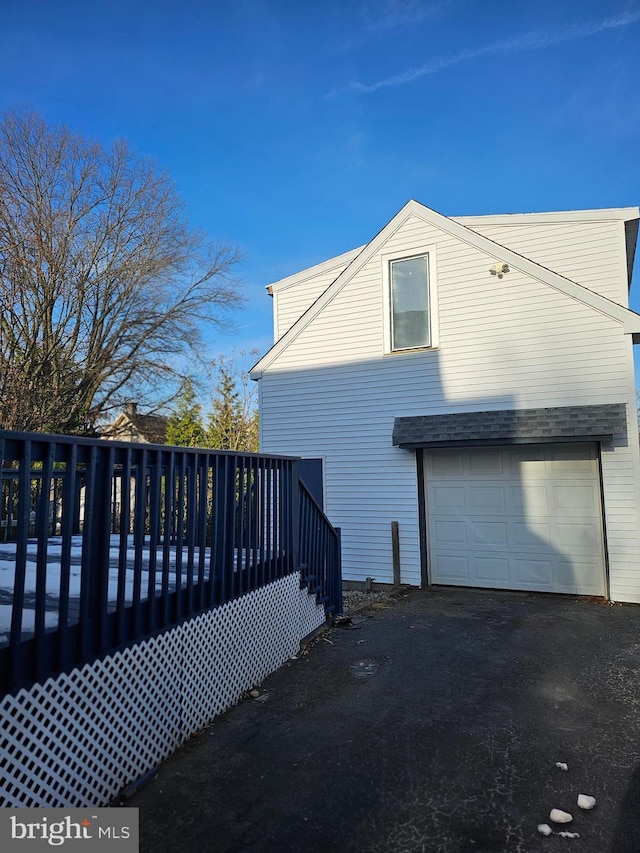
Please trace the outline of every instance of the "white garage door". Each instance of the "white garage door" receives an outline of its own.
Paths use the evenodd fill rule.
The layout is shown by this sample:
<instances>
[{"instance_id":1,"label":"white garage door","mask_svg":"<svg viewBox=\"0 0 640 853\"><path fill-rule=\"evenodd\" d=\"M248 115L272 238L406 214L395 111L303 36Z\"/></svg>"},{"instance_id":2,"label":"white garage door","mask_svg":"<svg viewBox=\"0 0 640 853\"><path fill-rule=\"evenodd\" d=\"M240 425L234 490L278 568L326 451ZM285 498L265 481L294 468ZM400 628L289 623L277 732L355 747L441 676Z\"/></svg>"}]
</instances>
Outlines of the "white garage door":
<instances>
[{"instance_id":1,"label":"white garage door","mask_svg":"<svg viewBox=\"0 0 640 853\"><path fill-rule=\"evenodd\" d=\"M603 536L600 491L596 446L590 443L431 451L425 454L425 473L430 581L437 584L543 591L601 596L605 594Z\"/></svg>"}]
</instances>

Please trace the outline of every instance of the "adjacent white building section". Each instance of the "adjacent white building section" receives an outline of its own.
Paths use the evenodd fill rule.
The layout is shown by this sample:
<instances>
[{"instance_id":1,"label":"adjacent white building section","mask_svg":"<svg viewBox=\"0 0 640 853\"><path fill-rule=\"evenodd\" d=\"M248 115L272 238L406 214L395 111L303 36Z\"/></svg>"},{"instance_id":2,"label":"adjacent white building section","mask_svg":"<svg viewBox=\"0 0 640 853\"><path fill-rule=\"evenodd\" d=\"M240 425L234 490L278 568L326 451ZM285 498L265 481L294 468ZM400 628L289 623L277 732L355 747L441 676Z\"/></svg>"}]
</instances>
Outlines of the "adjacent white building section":
<instances>
[{"instance_id":1,"label":"adjacent white building section","mask_svg":"<svg viewBox=\"0 0 640 853\"><path fill-rule=\"evenodd\" d=\"M411 201L368 245L273 285L276 343L251 373L261 384L261 450L324 459L326 514L342 529L344 578L356 580L392 581L391 521L399 521L402 582L419 585L422 581L416 453L391 446L394 418L477 411L626 403L628 430L600 448L606 563L612 599L640 602L640 550L638 520L640 470L631 335L640 333L640 317L627 310L628 280L624 238L624 223L638 218L638 208L502 217L464 217L452 221ZM418 253L429 254L433 346L416 350L389 352L389 291L385 284L389 258L411 257ZM488 270L497 261L507 262L510 270L500 279ZM430 582L438 580L430 566Z\"/></svg>"}]
</instances>

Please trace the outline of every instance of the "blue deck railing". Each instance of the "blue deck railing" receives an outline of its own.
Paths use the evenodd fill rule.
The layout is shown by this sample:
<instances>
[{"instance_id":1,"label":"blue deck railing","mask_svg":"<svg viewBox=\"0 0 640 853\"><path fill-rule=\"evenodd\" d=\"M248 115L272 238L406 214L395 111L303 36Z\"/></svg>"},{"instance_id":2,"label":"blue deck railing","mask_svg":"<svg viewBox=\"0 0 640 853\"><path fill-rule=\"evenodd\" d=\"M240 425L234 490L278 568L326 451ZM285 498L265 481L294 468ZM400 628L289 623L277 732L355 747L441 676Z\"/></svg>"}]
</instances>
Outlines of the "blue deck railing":
<instances>
[{"instance_id":1,"label":"blue deck railing","mask_svg":"<svg viewBox=\"0 0 640 853\"><path fill-rule=\"evenodd\" d=\"M14 690L168 629L189 617L222 604L297 570L331 613L341 609L339 536L299 482L296 458L143 445L92 439L0 431L0 691Z\"/></svg>"},{"instance_id":2,"label":"blue deck railing","mask_svg":"<svg viewBox=\"0 0 640 853\"><path fill-rule=\"evenodd\" d=\"M340 530L332 526L321 508L302 481L300 481L299 531L300 561L302 576L311 591L315 592L318 601L323 603L328 613L337 614L342 612L341 547Z\"/></svg>"}]
</instances>

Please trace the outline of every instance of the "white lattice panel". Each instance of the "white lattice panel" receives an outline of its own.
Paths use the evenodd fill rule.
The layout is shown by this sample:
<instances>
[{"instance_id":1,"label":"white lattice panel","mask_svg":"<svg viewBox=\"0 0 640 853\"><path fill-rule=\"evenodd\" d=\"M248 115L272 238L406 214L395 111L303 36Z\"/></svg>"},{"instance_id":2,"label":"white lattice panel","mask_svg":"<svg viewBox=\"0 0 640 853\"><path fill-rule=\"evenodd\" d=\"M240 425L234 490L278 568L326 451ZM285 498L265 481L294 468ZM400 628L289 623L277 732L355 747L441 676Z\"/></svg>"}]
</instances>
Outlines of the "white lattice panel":
<instances>
[{"instance_id":1,"label":"white lattice panel","mask_svg":"<svg viewBox=\"0 0 640 853\"><path fill-rule=\"evenodd\" d=\"M324 623L326 618L324 607L317 604L315 596L308 594L306 588L302 588L299 592L300 599L299 612L299 635L301 640L314 631Z\"/></svg>"},{"instance_id":2,"label":"white lattice panel","mask_svg":"<svg viewBox=\"0 0 640 853\"><path fill-rule=\"evenodd\" d=\"M2 704L3 751L7 759L0 794L1 805L30 806L77 806L106 804L127 784L161 761L179 744L180 710L179 706L180 656L179 628L132 648L22 691L15 698L7 697Z\"/></svg>"},{"instance_id":3,"label":"white lattice panel","mask_svg":"<svg viewBox=\"0 0 640 853\"><path fill-rule=\"evenodd\" d=\"M183 724L186 738L199 729L214 717L236 702L247 689L259 683L298 650L301 637L299 630L299 574L294 574L281 579L261 590L259 595L249 595L208 613L199 620L197 626L192 622L184 629L193 632L187 646L192 652L185 661Z\"/></svg>"},{"instance_id":4,"label":"white lattice panel","mask_svg":"<svg viewBox=\"0 0 640 853\"><path fill-rule=\"evenodd\" d=\"M189 621L153 639L9 697L0 702L2 777L0 781L0 806L77 807L107 805L126 787L168 756L181 743L237 701L246 690L259 683L298 650L300 640L325 621L323 609L299 585L300 575L296 573Z\"/></svg>"}]
</instances>

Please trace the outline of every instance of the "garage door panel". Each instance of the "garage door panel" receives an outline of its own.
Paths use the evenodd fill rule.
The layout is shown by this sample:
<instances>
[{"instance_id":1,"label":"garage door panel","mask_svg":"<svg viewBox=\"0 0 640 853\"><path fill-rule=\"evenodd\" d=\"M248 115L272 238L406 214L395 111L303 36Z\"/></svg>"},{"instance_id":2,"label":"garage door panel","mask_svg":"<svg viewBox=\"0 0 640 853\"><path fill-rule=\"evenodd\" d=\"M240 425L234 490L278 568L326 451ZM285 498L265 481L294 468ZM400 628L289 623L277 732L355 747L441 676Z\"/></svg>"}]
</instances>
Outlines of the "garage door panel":
<instances>
[{"instance_id":1,"label":"garage door panel","mask_svg":"<svg viewBox=\"0 0 640 853\"><path fill-rule=\"evenodd\" d=\"M463 486L457 487L438 485L433 487L431 494L431 503L435 511L446 510L458 510L464 515L466 508L465 490Z\"/></svg>"},{"instance_id":2,"label":"garage door panel","mask_svg":"<svg viewBox=\"0 0 640 853\"><path fill-rule=\"evenodd\" d=\"M548 589L552 589L553 585L553 563L551 559L544 560L524 557L525 558L513 558L511 563L512 569L512 582L522 584L523 588Z\"/></svg>"},{"instance_id":3,"label":"garage door panel","mask_svg":"<svg viewBox=\"0 0 640 853\"><path fill-rule=\"evenodd\" d=\"M522 550L541 549L548 550L551 539L551 523L547 521L536 519L535 522L512 522L509 526L509 540L511 548L517 550Z\"/></svg>"},{"instance_id":4,"label":"garage door panel","mask_svg":"<svg viewBox=\"0 0 640 853\"><path fill-rule=\"evenodd\" d=\"M564 570L565 574L561 575L571 587L570 592L591 595L602 595L602 571L599 561L592 559L584 559L576 558L571 561L566 561L558 566L557 575Z\"/></svg>"},{"instance_id":5,"label":"garage door panel","mask_svg":"<svg viewBox=\"0 0 640 853\"><path fill-rule=\"evenodd\" d=\"M599 474L595 444L460 450L455 452L433 451L427 455L425 465L430 579L436 583L604 595L604 557Z\"/></svg>"},{"instance_id":6,"label":"garage door panel","mask_svg":"<svg viewBox=\"0 0 640 853\"><path fill-rule=\"evenodd\" d=\"M586 484L579 486L566 486L568 485L556 486L553 490L553 498L554 508L575 514L581 510L591 510L592 514L596 512L596 504L597 496L590 485Z\"/></svg>"},{"instance_id":7,"label":"garage door panel","mask_svg":"<svg viewBox=\"0 0 640 853\"><path fill-rule=\"evenodd\" d=\"M450 452L445 452L437 457L433 457L430 461L431 473L436 476L458 475L463 473L463 455L459 452L454 453Z\"/></svg>"},{"instance_id":8,"label":"garage door panel","mask_svg":"<svg viewBox=\"0 0 640 853\"><path fill-rule=\"evenodd\" d=\"M517 484L524 481L529 482L541 481L542 482L546 481L548 474L548 467L545 460L521 460L517 466L512 466L511 470L512 478Z\"/></svg>"},{"instance_id":9,"label":"garage door panel","mask_svg":"<svg viewBox=\"0 0 640 853\"><path fill-rule=\"evenodd\" d=\"M498 558L477 557L475 562L476 570L476 579L484 585L491 586L502 586L509 581L510 576L509 567L509 561L508 557Z\"/></svg>"},{"instance_id":10,"label":"garage door panel","mask_svg":"<svg viewBox=\"0 0 640 853\"><path fill-rule=\"evenodd\" d=\"M549 467L552 472L559 472L562 476L570 472L572 475L579 474L590 476L594 474L596 461L595 454L590 454L587 456L579 451L561 450L550 451L549 455Z\"/></svg>"},{"instance_id":11,"label":"garage door panel","mask_svg":"<svg viewBox=\"0 0 640 853\"><path fill-rule=\"evenodd\" d=\"M474 509L486 511L498 509L504 510L507 504L505 490L505 486L501 485L483 485L481 486L472 486L469 488L467 508L469 506Z\"/></svg>"},{"instance_id":12,"label":"garage door panel","mask_svg":"<svg viewBox=\"0 0 640 853\"><path fill-rule=\"evenodd\" d=\"M469 470L472 475L503 475L503 458L501 453L498 451L491 453L487 453L480 455L473 455L469 457Z\"/></svg>"},{"instance_id":13,"label":"garage door panel","mask_svg":"<svg viewBox=\"0 0 640 853\"><path fill-rule=\"evenodd\" d=\"M600 545L600 540L599 531L596 525L592 524L568 523L558 523L556 526L557 540L558 544L564 549L571 549L575 552L579 553L582 548L592 553L596 552Z\"/></svg>"},{"instance_id":14,"label":"garage door panel","mask_svg":"<svg viewBox=\"0 0 640 853\"><path fill-rule=\"evenodd\" d=\"M573 561L569 560L557 560L555 566L555 572L554 574L556 587L561 591L571 593L575 592L578 585L575 571ZM587 583L588 579L583 573L582 583Z\"/></svg>"},{"instance_id":15,"label":"garage door panel","mask_svg":"<svg viewBox=\"0 0 640 853\"><path fill-rule=\"evenodd\" d=\"M525 447L513 447L505 456L506 458L505 469L519 478L523 466L532 471L544 468L546 455L541 447L529 446Z\"/></svg>"},{"instance_id":16,"label":"garage door panel","mask_svg":"<svg viewBox=\"0 0 640 853\"><path fill-rule=\"evenodd\" d=\"M459 521L436 521L434 525L434 540L437 545L453 545L466 544L467 540L467 523L464 519Z\"/></svg>"},{"instance_id":17,"label":"garage door panel","mask_svg":"<svg viewBox=\"0 0 640 853\"><path fill-rule=\"evenodd\" d=\"M441 583L445 583L471 585L471 578L469 560L468 556L452 555L440 553L436 557L434 567L439 577L442 577Z\"/></svg>"},{"instance_id":18,"label":"garage door panel","mask_svg":"<svg viewBox=\"0 0 640 853\"><path fill-rule=\"evenodd\" d=\"M535 513L542 513L551 514L553 508L552 501L552 495L549 489L544 485L530 485L525 492L520 484L510 486L509 491L509 505L512 511L517 511L520 515L524 509L530 514Z\"/></svg>"},{"instance_id":19,"label":"garage door panel","mask_svg":"<svg viewBox=\"0 0 640 853\"><path fill-rule=\"evenodd\" d=\"M481 546L487 545L500 546L506 548L508 547L508 528L506 522L490 521L477 521L469 525L471 533L471 541L474 545Z\"/></svg>"}]
</instances>

